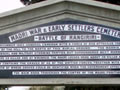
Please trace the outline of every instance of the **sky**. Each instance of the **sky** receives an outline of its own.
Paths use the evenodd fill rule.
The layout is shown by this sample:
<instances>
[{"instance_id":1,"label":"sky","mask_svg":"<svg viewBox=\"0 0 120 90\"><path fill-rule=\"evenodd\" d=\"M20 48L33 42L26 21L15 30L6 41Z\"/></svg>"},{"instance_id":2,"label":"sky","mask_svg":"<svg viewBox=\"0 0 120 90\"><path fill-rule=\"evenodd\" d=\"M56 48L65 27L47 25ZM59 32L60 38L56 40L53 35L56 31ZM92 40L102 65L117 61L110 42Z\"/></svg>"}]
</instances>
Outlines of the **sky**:
<instances>
[{"instance_id":1,"label":"sky","mask_svg":"<svg viewBox=\"0 0 120 90\"><path fill-rule=\"evenodd\" d=\"M21 0L0 0L0 13L1 13L15 9L22 7L24 7L24 5L19 1Z\"/></svg>"},{"instance_id":2,"label":"sky","mask_svg":"<svg viewBox=\"0 0 120 90\"><path fill-rule=\"evenodd\" d=\"M10 90L29 90L29 87L27 86L14 86L10 88L8 89Z\"/></svg>"},{"instance_id":3,"label":"sky","mask_svg":"<svg viewBox=\"0 0 120 90\"><path fill-rule=\"evenodd\" d=\"M6 12L9 11L22 7L24 7L24 5L19 1L21 0L0 0L0 13ZM28 90L29 87L25 87L21 86L22 87L18 86L14 86L8 89L11 90Z\"/></svg>"}]
</instances>

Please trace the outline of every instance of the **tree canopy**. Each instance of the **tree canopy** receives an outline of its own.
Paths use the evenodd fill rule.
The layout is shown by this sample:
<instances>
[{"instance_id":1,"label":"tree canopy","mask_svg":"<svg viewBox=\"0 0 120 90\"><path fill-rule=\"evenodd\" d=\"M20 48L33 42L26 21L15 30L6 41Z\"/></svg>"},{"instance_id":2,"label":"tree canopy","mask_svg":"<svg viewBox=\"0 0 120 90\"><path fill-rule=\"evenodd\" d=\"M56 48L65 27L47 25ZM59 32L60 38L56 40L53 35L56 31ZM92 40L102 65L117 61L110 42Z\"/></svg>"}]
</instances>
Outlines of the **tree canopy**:
<instances>
[{"instance_id":1,"label":"tree canopy","mask_svg":"<svg viewBox=\"0 0 120 90\"><path fill-rule=\"evenodd\" d=\"M39 2L44 1L46 0L20 0L24 5L28 5L33 4Z\"/></svg>"},{"instance_id":2,"label":"tree canopy","mask_svg":"<svg viewBox=\"0 0 120 90\"><path fill-rule=\"evenodd\" d=\"M94 1L99 1L107 3L115 4L120 5L120 0L96 0Z\"/></svg>"},{"instance_id":3,"label":"tree canopy","mask_svg":"<svg viewBox=\"0 0 120 90\"><path fill-rule=\"evenodd\" d=\"M46 1L44 0L20 0L24 5L28 5L36 3L43 1ZM99 1L107 3L115 4L120 5L120 0L96 0L94 1Z\"/></svg>"}]
</instances>

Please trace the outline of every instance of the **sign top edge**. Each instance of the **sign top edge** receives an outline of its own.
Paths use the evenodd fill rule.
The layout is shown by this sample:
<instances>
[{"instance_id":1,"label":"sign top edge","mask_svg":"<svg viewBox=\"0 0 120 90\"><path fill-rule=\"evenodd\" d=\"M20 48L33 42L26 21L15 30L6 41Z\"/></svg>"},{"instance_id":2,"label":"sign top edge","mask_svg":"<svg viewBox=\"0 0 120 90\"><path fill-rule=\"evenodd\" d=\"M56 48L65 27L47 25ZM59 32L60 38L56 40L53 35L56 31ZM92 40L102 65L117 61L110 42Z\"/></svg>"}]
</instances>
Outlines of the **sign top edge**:
<instances>
[{"instance_id":1,"label":"sign top edge","mask_svg":"<svg viewBox=\"0 0 120 90\"><path fill-rule=\"evenodd\" d=\"M59 3L68 2L70 2L80 4L91 6L101 8L107 9L111 10L120 11L120 7L119 9L120 6L116 5L109 4L96 1L90 0L53 0L55 1L51 0L46 0L48 1L45 1L38 3L30 5L29 6L23 7L13 10L1 13L0 14L0 18L6 17L12 15L16 14L21 13L32 10L39 8L40 8L51 5Z\"/></svg>"}]
</instances>

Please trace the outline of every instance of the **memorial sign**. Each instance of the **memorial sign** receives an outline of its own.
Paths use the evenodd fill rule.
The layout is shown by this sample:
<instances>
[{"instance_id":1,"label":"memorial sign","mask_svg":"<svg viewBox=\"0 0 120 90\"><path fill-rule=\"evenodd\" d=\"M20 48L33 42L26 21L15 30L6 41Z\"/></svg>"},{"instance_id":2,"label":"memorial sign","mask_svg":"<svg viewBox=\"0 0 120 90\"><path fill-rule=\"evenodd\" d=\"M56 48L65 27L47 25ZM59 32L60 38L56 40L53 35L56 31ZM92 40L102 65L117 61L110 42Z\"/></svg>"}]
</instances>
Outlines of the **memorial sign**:
<instances>
[{"instance_id":1,"label":"memorial sign","mask_svg":"<svg viewBox=\"0 0 120 90\"><path fill-rule=\"evenodd\" d=\"M95 24L72 20L66 20L62 21L59 21L43 25L38 26L17 32L8 33L0 36L0 78L64 78L72 78L89 77L87 78L96 77L100 78L103 77L120 77L120 29L113 28Z\"/></svg>"}]
</instances>

